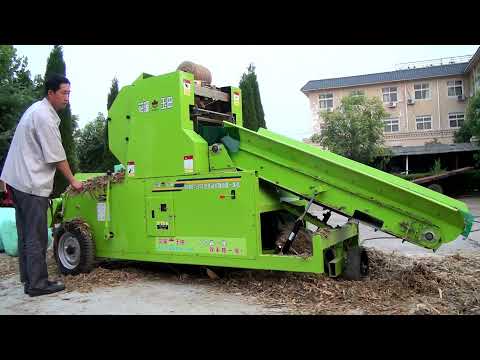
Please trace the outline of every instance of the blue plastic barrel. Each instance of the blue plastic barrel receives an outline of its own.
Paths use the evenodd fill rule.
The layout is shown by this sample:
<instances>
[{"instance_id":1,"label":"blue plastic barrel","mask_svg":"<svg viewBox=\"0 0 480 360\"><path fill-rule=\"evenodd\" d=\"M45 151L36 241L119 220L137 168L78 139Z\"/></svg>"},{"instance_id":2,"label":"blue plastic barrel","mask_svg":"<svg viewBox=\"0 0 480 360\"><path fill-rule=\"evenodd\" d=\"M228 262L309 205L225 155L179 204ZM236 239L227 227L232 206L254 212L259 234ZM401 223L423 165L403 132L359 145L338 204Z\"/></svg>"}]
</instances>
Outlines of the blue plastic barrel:
<instances>
[{"instance_id":1,"label":"blue plastic barrel","mask_svg":"<svg viewBox=\"0 0 480 360\"><path fill-rule=\"evenodd\" d=\"M0 250L3 246L3 249L8 255L13 256L18 256L18 238L16 226L15 209L13 208L0 208L0 241L1 245ZM52 243L52 233L50 227L48 230L48 247L50 247Z\"/></svg>"},{"instance_id":2,"label":"blue plastic barrel","mask_svg":"<svg viewBox=\"0 0 480 360\"><path fill-rule=\"evenodd\" d=\"M4 248L3 244L2 235L0 231L0 253L5 251Z\"/></svg>"},{"instance_id":3,"label":"blue plastic barrel","mask_svg":"<svg viewBox=\"0 0 480 360\"><path fill-rule=\"evenodd\" d=\"M125 170L125 168L123 164L117 164L115 165L114 166L114 172L117 173L123 171L121 170Z\"/></svg>"}]
</instances>

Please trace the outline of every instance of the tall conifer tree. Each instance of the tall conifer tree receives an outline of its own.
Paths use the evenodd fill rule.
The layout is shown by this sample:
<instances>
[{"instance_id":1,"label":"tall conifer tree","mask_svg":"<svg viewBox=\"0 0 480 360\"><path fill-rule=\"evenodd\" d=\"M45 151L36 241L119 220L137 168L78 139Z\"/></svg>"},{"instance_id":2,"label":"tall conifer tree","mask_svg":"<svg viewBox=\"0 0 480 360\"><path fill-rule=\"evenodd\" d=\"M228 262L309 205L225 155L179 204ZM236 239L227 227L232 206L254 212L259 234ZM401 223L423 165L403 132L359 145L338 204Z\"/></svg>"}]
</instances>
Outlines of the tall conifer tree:
<instances>
[{"instance_id":1,"label":"tall conifer tree","mask_svg":"<svg viewBox=\"0 0 480 360\"><path fill-rule=\"evenodd\" d=\"M104 128L104 145L105 143L104 150L104 165L108 171L108 169L113 170L114 166L120 162L118 160L111 151L109 147L108 120L108 116ZM118 79L114 77L107 99L107 110L111 110L110 109L113 103L118 94L119 90Z\"/></svg>"},{"instance_id":2,"label":"tall conifer tree","mask_svg":"<svg viewBox=\"0 0 480 360\"><path fill-rule=\"evenodd\" d=\"M246 73L243 74L239 86L242 92L242 93L243 126L256 132L260 126L261 127L266 128L263 109L261 101L260 93L254 65L250 64Z\"/></svg>"},{"instance_id":3,"label":"tall conifer tree","mask_svg":"<svg viewBox=\"0 0 480 360\"><path fill-rule=\"evenodd\" d=\"M62 139L62 143L66 153L67 159L71 167L72 173L76 173L76 167L75 146L73 138L73 133L75 130L76 123L72 119L71 108L69 103L66 108L58 113L61 120L61 122L59 127ZM48 58L45 75L46 80L51 74L55 73L66 76L66 66L63 57L63 48L59 45L55 45ZM63 175L57 171L54 181L53 197L57 197L65 190L68 185L68 182Z\"/></svg>"}]
</instances>

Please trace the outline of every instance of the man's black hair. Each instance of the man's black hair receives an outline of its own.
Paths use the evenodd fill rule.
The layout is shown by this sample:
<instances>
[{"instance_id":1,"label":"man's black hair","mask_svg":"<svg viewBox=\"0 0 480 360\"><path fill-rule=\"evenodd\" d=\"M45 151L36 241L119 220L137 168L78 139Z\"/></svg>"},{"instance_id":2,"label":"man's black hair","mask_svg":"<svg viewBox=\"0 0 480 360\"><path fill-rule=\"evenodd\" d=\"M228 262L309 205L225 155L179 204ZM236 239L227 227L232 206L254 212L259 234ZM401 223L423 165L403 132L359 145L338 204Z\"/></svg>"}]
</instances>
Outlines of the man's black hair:
<instances>
[{"instance_id":1,"label":"man's black hair","mask_svg":"<svg viewBox=\"0 0 480 360\"><path fill-rule=\"evenodd\" d=\"M51 90L55 92L60 89L61 84L70 84L70 82L66 77L59 74L52 74L46 79L45 84L45 95L48 95L48 91Z\"/></svg>"}]
</instances>

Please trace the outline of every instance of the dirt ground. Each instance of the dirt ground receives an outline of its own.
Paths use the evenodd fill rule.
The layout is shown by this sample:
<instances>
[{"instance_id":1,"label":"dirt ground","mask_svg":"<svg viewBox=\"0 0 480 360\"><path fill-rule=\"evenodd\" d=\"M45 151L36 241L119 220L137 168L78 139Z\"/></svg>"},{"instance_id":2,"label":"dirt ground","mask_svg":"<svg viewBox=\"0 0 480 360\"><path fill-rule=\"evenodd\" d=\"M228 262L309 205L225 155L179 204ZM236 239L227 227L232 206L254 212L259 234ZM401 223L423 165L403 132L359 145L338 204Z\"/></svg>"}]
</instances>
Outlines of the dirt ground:
<instances>
[{"instance_id":1,"label":"dirt ground","mask_svg":"<svg viewBox=\"0 0 480 360\"><path fill-rule=\"evenodd\" d=\"M220 278L200 267L131 262L103 262L89 274L65 277L58 274L51 250L48 255L49 273L52 279L62 279L66 285L66 290L56 294L32 298L24 294L18 278L18 259L0 253L0 314L355 314L480 314L480 232L472 232L466 241L460 238L444 246L436 253L393 239L374 239L365 241L370 261L370 273L365 280L357 282L329 278L322 275L268 271L225 269ZM480 196L460 199L466 202L474 215L480 216ZM390 236L361 226L360 230L362 239ZM342 223L343 219L332 217L332 221ZM480 228L477 222L473 229Z\"/></svg>"},{"instance_id":2,"label":"dirt ground","mask_svg":"<svg viewBox=\"0 0 480 360\"><path fill-rule=\"evenodd\" d=\"M0 315L59 314L65 315L84 314L96 315L101 314L142 314L185 315L192 314L205 315L228 314L276 314L287 313L288 310L275 308L256 301L255 297L236 292L220 290L211 284L215 281L210 279L205 272L201 273L198 267L181 267L158 264L131 262L108 262L102 263L90 273L76 276L63 276L57 270L52 250L49 250L47 260L50 278L63 281L66 287L65 291L54 294L32 298L24 294L18 275L18 259L0 253Z\"/></svg>"}]
</instances>

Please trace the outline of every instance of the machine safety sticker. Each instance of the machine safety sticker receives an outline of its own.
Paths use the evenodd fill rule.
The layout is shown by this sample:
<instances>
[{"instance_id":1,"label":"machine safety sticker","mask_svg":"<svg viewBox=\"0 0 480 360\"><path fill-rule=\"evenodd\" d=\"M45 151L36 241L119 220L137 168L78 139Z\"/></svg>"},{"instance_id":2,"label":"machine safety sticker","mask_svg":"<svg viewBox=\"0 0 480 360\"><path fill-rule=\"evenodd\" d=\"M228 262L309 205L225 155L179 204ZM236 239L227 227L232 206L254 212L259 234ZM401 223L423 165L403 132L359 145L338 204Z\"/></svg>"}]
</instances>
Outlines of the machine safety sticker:
<instances>
[{"instance_id":1,"label":"machine safety sticker","mask_svg":"<svg viewBox=\"0 0 480 360\"><path fill-rule=\"evenodd\" d=\"M185 252L192 252L194 251L193 247L189 246L188 245L185 240L178 239L172 238L156 238L156 250L159 251Z\"/></svg>"},{"instance_id":2,"label":"machine safety sticker","mask_svg":"<svg viewBox=\"0 0 480 360\"><path fill-rule=\"evenodd\" d=\"M191 81L186 79L183 80L184 95L189 96L190 96L191 88Z\"/></svg>"},{"instance_id":3,"label":"machine safety sticker","mask_svg":"<svg viewBox=\"0 0 480 360\"><path fill-rule=\"evenodd\" d=\"M106 218L106 203L104 202L101 202L97 203L97 221L102 222L104 222ZM110 220L110 215L109 213L108 220L109 222Z\"/></svg>"},{"instance_id":4,"label":"machine safety sticker","mask_svg":"<svg viewBox=\"0 0 480 360\"><path fill-rule=\"evenodd\" d=\"M239 105L240 101L240 94L239 92L235 92L233 93L234 97L233 95L234 101L234 105Z\"/></svg>"},{"instance_id":5,"label":"machine safety sticker","mask_svg":"<svg viewBox=\"0 0 480 360\"><path fill-rule=\"evenodd\" d=\"M130 160L127 164L127 172L128 176L133 176L131 177L135 176L135 162L131 161Z\"/></svg>"},{"instance_id":6,"label":"machine safety sticker","mask_svg":"<svg viewBox=\"0 0 480 360\"><path fill-rule=\"evenodd\" d=\"M188 173L192 173L194 171L193 160L193 155L188 155L184 156L184 172Z\"/></svg>"},{"instance_id":7,"label":"machine safety sticker","mask_svg":"<svg viewBox=\"0 0 480 360\"><path fill-rule=\"evenodd\" d=\"M203 251L201 252L206 252L207 248L209 254L224 255L243 256L246 252L242 244L237 241L233 243L229 242L225 240L210 240L204 239L206 240L200 240L200 247Z\"/></svg>"},{"instance_id":8,"label":"machine safety sticker","mask_svg":"<svg viewBox=\"0 0 480 360\"><path fill-rule=\"evenodd\" d=\"M181 253L194 253L207 255L226 256L243 256L247 255L247 250L245 244L245 239L232 239L228 240L212 239L189 240L174 238L176 237L155 237L155 247L157 251L165 251Z\"/></svg>"}]
</instances>

